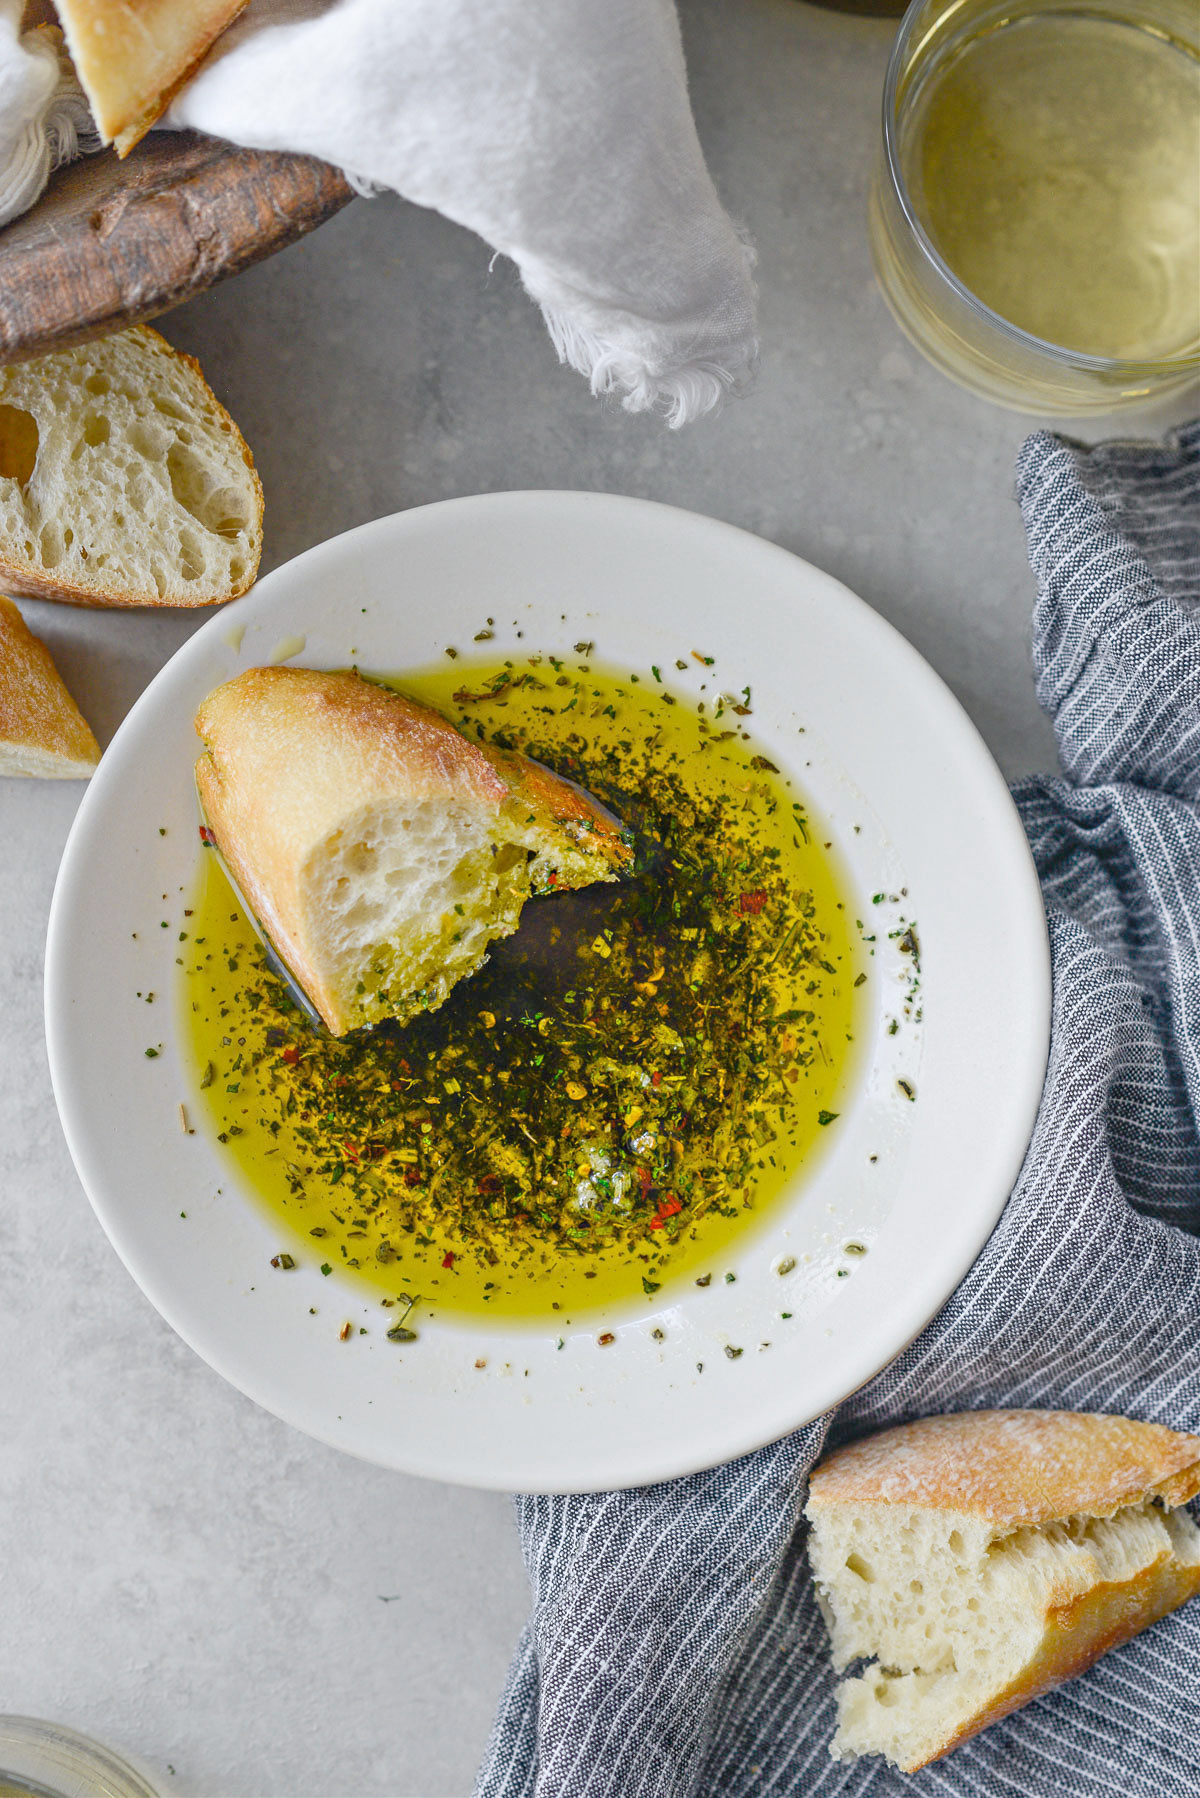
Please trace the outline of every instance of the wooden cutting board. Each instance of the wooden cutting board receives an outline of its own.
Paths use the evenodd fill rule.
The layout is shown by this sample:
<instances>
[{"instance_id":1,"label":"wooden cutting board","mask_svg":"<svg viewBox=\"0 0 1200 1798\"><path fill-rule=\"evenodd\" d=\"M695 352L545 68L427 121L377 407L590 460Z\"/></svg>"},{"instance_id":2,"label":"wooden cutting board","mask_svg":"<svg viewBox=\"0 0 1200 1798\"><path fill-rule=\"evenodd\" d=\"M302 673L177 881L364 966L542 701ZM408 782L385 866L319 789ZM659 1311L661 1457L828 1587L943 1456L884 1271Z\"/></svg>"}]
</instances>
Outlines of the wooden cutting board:
<instances>
[{"instance_id":1,"label":"wooden cutting board","mask_svg":"<svg viewBox=\"0 0 1200 1798\"><path fill-rule=\"evenodd\" d=\"M0 366L156 316L292 242L332 216L354 196L340 172L312 157L245 150L195 133L152 133L122 162L109 149L57 171L37 205L0 231Z\"/></svg>"}]
</instances>

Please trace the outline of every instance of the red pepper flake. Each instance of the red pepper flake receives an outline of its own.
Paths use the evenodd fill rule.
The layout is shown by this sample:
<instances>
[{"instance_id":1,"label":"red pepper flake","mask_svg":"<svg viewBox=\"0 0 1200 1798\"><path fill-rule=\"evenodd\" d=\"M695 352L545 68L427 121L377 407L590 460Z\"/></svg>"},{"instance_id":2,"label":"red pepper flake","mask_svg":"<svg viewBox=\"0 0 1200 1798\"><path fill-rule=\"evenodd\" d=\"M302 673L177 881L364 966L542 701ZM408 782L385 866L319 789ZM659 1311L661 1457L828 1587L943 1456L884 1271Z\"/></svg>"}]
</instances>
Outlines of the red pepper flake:
<instances>
[{"instance_id":1,"label":"red pepper flake","mask_svg":"<svg viewBox=\"0 0 1200 1798\"><path fill-rule=\"evenodd\" d=\"M661 1085L663 1076L660 1070L654 1070L651 1074L651 1084L656 1087Z\"/></svg>"},{"instance_id":2,"label":"red pepper flake","mask_svg":"<svg viewBox=\"0 0 1200 1798\"><path fill-rule=\"evenodd\" d=\"M355 1160L359 1158L359 1151L355 1144L348 1140L344 1140L343 1145L345 1153L351 1158Z\"/></svg>"},{"instance_id":3,"label":"red pepper flake","mask_svg":"<svg viewBox=\"0 0 1200 1798\"><path fill-rule=\"evenodd\" d=\"M610 1346L615 1340L615 1335L611 1332L604 1332L597 1339L599 1346Z\"/></svg>"},{"instance_id":4,"label":"red pepper flake","mask_svg":"<svg viewBox=\"0 0 1200 1798\"><path fill-rule=\"evenodd\" d=\"M739 910L744 915L756 915L764 909L768 896L766 890L760 889L741 894L739 902Z\"/></svg>"},{"instance_id":5,"label":"red pepper flake","mask_svg":"<svg viewBox=\"0 0 1200 1798\"><path fill-rule=\"evenodd\" d=\"M644 1197L650 1191L652 1184L652 1176L649 1168L643 1164L637 1167L636 1174L641 1192Z\"/></svg>"},{"instance_id":6,"label":"red pepper flake","mask_svg":"<svg viewBox=\"0 0 1200 1798\"><path fill-rule=\"evenodd\" d=\"M485 1174L478 1179L477 1189L480 1195L485 1196L494 1195L502 1190L502 1182L499 1176L492 1174Z\"/></svg>"},{"instance_id":7,"label":"red pepper flake","mask_svg":"<svg viewBox=\"0 0 1200 1798\"><path fill-rule=\"evenodd\" d=\"M300 1060L300 1051L297 1047L293 1046L285 1049L282 1053L282 1060L290 1066L297 1066Z\"/></svg>"},{"instance_id":8,"label":"red pepper flake","mask_svg":"<svg viewBox=\"0 0 1200 1798\"><path fill-rule=\"evenodd\" d=\"M407 1165L403 1170L403 1176L405 1184L411 1187L419 1184L422 1176L418 1167L411 1165Z\"/></svg>"},{"instance_id":9,"label":"red pepper flake","mask_svg":"<svg viewBox=\"0 0 1200 1798\"><path fill-rule=\"evenodd\" d=\"M452 1269L455 1259L455 1252L449 1251L443 1256L442 1267L445 1269Z\"/></svg>"},{"instance_id":10,"label":"red pepper flake","mask_svg":"<svg viewBox=\"0 0 1200 1798\"><path fill-rule=\"evenodd\" d=\"M214 846L216 842L215 835L207 826L202 824L198 827L200 839L205 846Z\"/></svg>"},{"instance_id":11,"label":"red pepper flake","mask_svg":"<svg viewBox=\"0 0 1200 1798\"><path fill-rule=\"evenodd\" d=\"M650 1229L662 1229L669 1218L682 1211L682 1203L673 1193L666 1193L660 1201L655 1216L650 1220Z\"/></svg>"}]
</instances>

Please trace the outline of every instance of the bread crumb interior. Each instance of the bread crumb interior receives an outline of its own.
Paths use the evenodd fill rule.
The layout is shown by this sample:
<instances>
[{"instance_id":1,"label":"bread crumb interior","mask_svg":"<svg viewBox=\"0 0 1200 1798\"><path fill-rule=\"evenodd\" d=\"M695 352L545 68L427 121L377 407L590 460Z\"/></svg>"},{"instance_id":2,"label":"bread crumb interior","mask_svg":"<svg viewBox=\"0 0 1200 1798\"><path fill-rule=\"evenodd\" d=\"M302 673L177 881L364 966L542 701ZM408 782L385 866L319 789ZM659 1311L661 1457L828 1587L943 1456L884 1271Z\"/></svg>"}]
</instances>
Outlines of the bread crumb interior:
<instances>
[{"instance_id":1,"label":"bread crumb interior","mask_svg":"<svg viewBox=\"0 0 1200 1798\"><path fill-rule=\"evenodd\" d=\"M1068 1606L1110 1583L1122 1584L1171 1557L1189 1567L1200 1566L1200 1530L1184 1511L1166 1512L1149 1500L1120 1509L1109 1518L1080 1517L998 1534L993 1527L969 1516L894 1505L831 1508L818 1514L810 1539L810 1556L838 1670L871 1662L837 1688L839 1727L832 1749L835 1759L876 1752L907 1769L930 1759L1035 1661L1046 1637L1045 1613L1053 1606Z\"/></svg>"},{"instance_id":2,"label":"bread crumb interior","mask_svg":"<svg viewBox=\"0 0 1200 1798\"><path fill-rule=\"evenodd\" d=\"M600 858L573 846L563 830L533 822L524 800L507 800L495 813L438 800L367 807L313 848L300 877L306 925L320 965L329 969L340 1008L352 1028L394 1018L401 1022L442 1005L455 983L483 966L490 943L516 930L526 898L559 882L567 886L613 877Z\"/></svg>"},{"instance_id":3,"label":"bread crumb interior","mask_svg":"<svg viewBox=\"0 0 1200 1798\"><path fill-rule=\"evenodd\" d=\"M237 434L189 363L152 335L134 329L0 370L0 551L9 561L74 590L124 596L122 603L202 603L242 591L257 564L259 545L256 487Z\"/></svg>"}]
</instances>

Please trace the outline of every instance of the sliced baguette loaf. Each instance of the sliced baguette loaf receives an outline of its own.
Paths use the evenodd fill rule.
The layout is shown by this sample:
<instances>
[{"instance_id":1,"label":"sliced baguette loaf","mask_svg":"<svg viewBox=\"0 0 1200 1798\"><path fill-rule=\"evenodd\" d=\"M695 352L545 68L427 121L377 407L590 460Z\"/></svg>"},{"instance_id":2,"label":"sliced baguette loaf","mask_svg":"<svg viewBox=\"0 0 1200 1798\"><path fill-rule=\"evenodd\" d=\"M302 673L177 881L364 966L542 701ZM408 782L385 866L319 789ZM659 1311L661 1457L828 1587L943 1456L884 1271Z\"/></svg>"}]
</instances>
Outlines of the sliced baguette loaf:
<instances>
[{"instance_id":1,"label":"sliced baguette loaf","mask_svg":"<svg viewBox=\"0 0 1200 1798\"><path fill-rule=\"evenodd\" d=\"M73 63L104 141L113 143L122 157L139 141L195 70L213 42L245 7L247 0L55 0Z\"/></svg>"},{"instance_id":2,"label":"sliced baguette loaf","mask_svg":"<svg viewBox=\"0 0 1200 1798\"><path fill-rule=\"evenodd\" d=\"M839 1725L831 1750L836 1759L878 1752L911 1773L1038 1695L1078 1673L1200 1591L1200 1528L1180 1507L1200 1489L1200 1438L1120 1417L1047 1411L1000 1411L932 1417L867 1438L834 1453L812 1473L808 1506L810 1559L838 1670L863 1657L874 1663L837 1689Z\"/></svg>"},{"instance_id":3,"label":"sliced baguette loaf","mask_svg":"<svg viewBox=\"0 0 1200 1798\"><path fill-rule=\"evenodd\" d=\"M0 595L0 774L64 779L89 777L99 762L100 750L95 738L64 685L46 646L31 633L16 605Z\"/></svg>"},{"instance_id":4,"label":"sliced baguette loaf","mask_svg":"<svg viewBox=\"0 0 1200 1798\"><path fill-rule=\"evenodd\" d=\"M402 1021L441 1005L455 982L482 966L490 942L515 931L525 899L535 893L615 879L632 855L619 827L584 794L524 757L470 741L438 713L354 673L271 667L250 669L207 697L195 725L206 746L195 775L208 828L271 943L335 1035L391 1017Z\"/></svg>"},{"instance_id":5,"label":"sliced baguette loaf","mask_svg":"<svg viewBox=\"0 0 1200 1798\"><path fill-rule=\"evenodd\" d=\"M193 606L223 602L243 593L255 579L261 547L262 493L249 449L233 421L211 393L195 360L174 350L157 332L139 326L0 370L0 588L16 595L100 606Z\"/></svg>"}]
</instances>

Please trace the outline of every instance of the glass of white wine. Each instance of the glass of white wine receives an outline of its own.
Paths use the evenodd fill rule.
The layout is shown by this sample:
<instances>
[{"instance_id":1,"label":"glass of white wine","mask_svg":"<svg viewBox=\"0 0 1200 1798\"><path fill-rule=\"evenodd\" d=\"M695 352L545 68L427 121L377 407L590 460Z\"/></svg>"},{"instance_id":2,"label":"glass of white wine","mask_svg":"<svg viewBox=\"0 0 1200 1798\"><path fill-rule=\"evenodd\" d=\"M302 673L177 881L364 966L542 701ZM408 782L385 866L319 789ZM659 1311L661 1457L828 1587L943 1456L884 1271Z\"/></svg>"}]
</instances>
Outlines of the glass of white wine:
<instances>
[{"instance_id":1,"label":"glass of white wine","mask_svg":"<svg viewBox=\"0 0 1200 1798\"><path fill-rule=\"evenodd\" d=\"M883 141L871 193L871 243L880 285L901 326L920 350L952 378L993 400L1025 412L1055 415L1109 411L1184 387L1200 374L1200 7L1192 0L915 0L906 14L891 58L884 94Z\"/></svg>"},{"instance_id":2,"label":"glass of white wine","mask_svg":"<svg viewBox=\"0 0 1200 1798\"><path fill-rule=\"evenodd\" d=\"M147 1773L121 1754L65 1726L29 1717L0 1715L0 1798L157 1798L157 1792Z\"/></svg>"}]
</instances>

